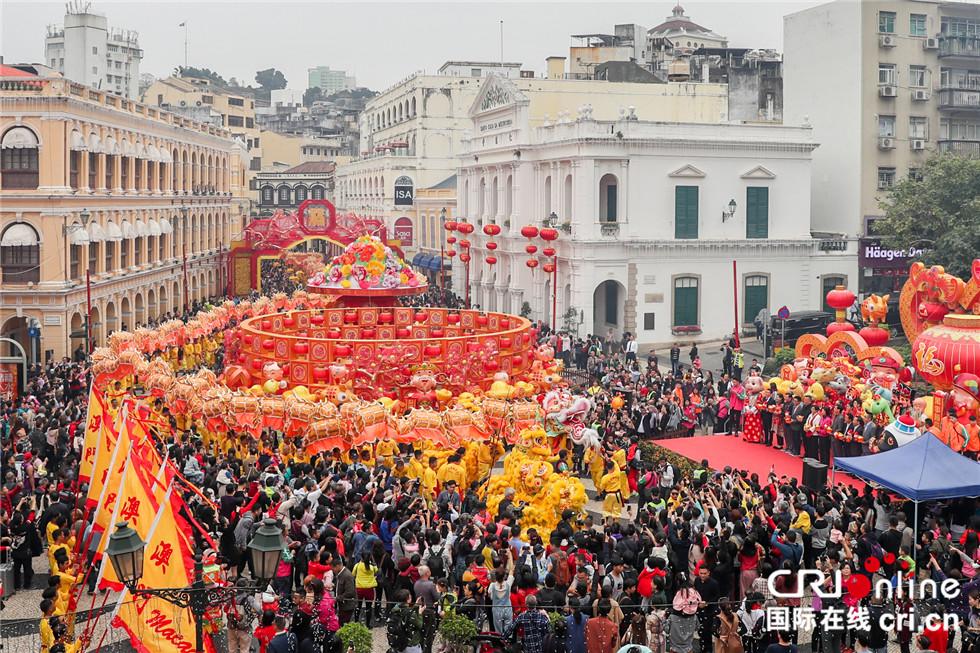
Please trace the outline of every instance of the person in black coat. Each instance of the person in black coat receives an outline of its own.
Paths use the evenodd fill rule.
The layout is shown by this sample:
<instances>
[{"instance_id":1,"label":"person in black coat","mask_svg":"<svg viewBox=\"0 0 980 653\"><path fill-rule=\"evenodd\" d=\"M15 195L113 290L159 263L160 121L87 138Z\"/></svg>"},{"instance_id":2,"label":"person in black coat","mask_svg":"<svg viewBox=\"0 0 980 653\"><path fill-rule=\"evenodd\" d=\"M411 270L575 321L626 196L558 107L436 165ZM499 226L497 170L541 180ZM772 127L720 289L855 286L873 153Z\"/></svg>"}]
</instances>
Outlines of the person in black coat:
<instances>
[{"instance_id":1,"label":"person in black coat","mask_svg":"<svg viewBox=\"0 0 980 653\"><path fill-rule=\"evenodd\" d=\"M33 522L27 520L22 512L16 512L12 517L10 525L11 547L11 554L14 570L14 590L27 590L32 588L34 573L32 565L33 557L42 554L42 543L37 530Z\"/></svg>"}]
</instances>

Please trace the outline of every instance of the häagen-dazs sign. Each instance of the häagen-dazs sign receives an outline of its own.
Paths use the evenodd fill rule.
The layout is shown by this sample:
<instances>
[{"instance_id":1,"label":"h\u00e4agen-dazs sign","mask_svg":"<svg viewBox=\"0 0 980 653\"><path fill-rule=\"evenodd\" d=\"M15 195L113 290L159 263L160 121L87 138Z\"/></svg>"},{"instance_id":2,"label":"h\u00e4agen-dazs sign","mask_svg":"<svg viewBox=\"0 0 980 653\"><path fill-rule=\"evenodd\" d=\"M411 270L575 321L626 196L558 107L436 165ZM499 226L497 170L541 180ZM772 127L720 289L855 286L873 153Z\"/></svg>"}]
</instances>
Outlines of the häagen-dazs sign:
<instances>
[{"instance_id":1,"label":"h\u00e4agen-dazs sign","mask_svg":"<svg viewBox=\"0 0 980 653\"><path fill-rule=\"evenodd\" d=\"M864 268L906 268L913 259L920 258L926 250L915 247L896 249L883 246L879 238L861 238L859 245L859 265Z\"/></svg>"}]
</instances>

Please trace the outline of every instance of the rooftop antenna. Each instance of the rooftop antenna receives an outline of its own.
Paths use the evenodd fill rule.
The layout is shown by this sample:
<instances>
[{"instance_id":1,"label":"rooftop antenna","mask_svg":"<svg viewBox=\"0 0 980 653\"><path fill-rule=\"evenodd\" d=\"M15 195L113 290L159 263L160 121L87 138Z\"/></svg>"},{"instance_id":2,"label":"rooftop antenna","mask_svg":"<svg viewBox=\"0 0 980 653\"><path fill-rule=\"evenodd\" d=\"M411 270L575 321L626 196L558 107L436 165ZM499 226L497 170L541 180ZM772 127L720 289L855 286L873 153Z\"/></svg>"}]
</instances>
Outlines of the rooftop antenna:
<instances>
[{"instance_id":1,"label":"rooftop antenna","mask_svg":"<svg viewBox=\"0 0 980 653\"><path fill-rule=\"evenodd\" d=\"M499 23L500 31L500 63L503 64L504 60L503 48L504 30L504 21L500 19Z\"/></svg>"}]
</instances>

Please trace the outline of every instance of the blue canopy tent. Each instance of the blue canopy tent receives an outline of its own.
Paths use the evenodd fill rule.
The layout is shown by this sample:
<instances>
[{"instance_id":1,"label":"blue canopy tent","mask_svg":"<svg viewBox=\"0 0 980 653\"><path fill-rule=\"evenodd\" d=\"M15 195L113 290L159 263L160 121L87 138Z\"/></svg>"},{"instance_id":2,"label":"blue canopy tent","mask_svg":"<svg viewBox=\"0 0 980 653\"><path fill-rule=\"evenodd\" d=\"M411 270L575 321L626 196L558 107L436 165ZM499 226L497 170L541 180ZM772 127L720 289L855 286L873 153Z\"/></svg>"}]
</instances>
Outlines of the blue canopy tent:
<instances>
[{"instance_id":1,"label":"blue canopy tent","mask_svg":"<svg viewBox=\"0 0 980 653\"><path fill-rule=\"evenodd\" d=\"M925 434L902 446L885 452L866 456L837 458L833 461L834 467L858 477L875 482L912 500L915 506L914 525L914 541L918 542L918 504L923 501L963 497L980 496L980 464L954 451L931 434Z\"/></svg>"}]
</instances>

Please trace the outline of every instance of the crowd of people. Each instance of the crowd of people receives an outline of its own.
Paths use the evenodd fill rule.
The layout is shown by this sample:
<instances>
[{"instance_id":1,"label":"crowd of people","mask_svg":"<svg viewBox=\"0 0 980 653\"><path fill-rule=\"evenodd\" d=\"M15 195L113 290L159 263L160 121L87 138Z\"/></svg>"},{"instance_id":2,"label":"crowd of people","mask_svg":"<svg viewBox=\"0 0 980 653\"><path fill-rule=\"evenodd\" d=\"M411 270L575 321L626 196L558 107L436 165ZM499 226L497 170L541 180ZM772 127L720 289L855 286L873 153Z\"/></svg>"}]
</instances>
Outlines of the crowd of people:
<instances>
[{"instance_id":1,"label":"crowd of people","mask_svg":"<svg viewBox=\"0 0 980 653\"><path fill-rule=\"evenodd\" d=\"M580 389L596 402L588 419L602 437L603 466L618 465L631 479L620 491L631 504L625 519L567 511L550 534L522 528L522 507L505 499L493 513L488 510L481 476L465 463L473 448L463 448L442 461L424 456L423 446L388 443L309 456L275 430L258 437L232 434L221 444L195 424L185 428L160 400L144 399L166 427L157 434L160 451L201 493L186 491L187 508L217 546L197 532L197 545L241 591L224 609L223 623L230 652L284 653L338 650L337 630L351 621L383 628L395 653L432 653L440 623L453 613L472 620L478 631L499 633L527 653L685 653L794 652L802 637L820 653L846 650L882 652L895 640L902 651L980 653L980 515L976 498L923 504L916 524L912 504L883 491L843 484L814 489L773 473L765 478L731 467L685 466L643 441L677 430L728 433L739 424L738 390L745 358L732 342L722 370L703 370L696 346L671 349L662 368L655 353L638 362L634 337L577 339L541 328L540 337L582 375ZM35 588L34 568L50 571L39 608L42 652L58 653L84 647L66 613L72 586L96 593L90 556L73 545L88 527L81 507L87 488L75 478L82 446L88 381L85 361L64 361L32 371L24 394L0 405L4 481L0 492L2 555L14 564L14 588ZM263 594L252 593L247 544L265 517L277 519L287 544L277 574ZM936 598L863 596L852 578L899 583L900 576L952 581L957 592ZM904 625L888 633L878 618L883 614L956 614L962 627ZM825 598L804 589L799 570L825 571ZM766 444L793 447L777 419L766 427ZM566 474L588 475L582 451L574 450ZM430 288L426 302L458 304L459 299ZM826 619L841 614L847 629ZM611 408L616 397L623 397L623 409Z\"/></svg>"}]
</instances>

